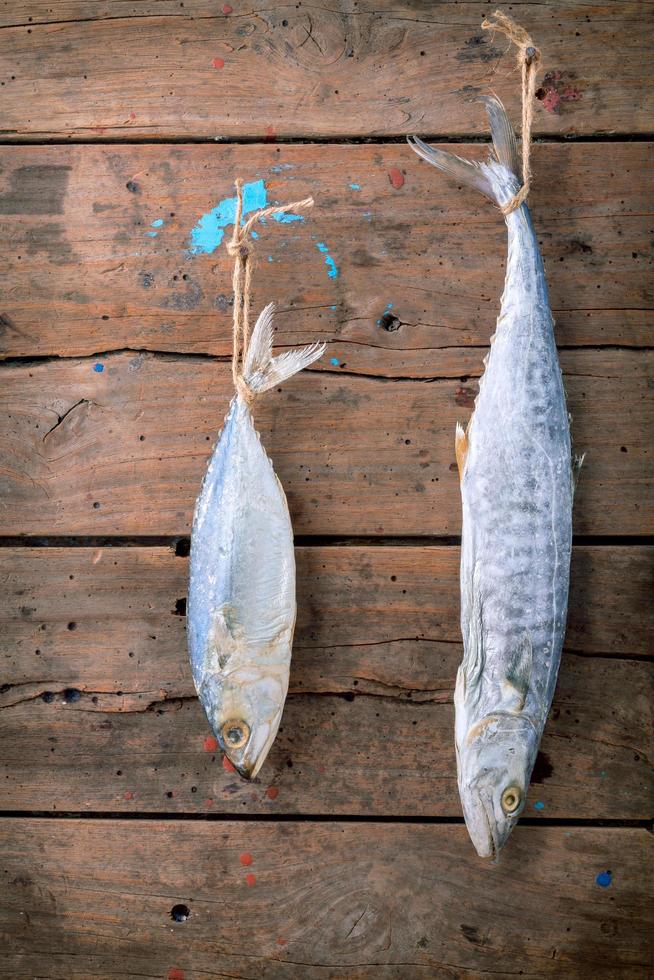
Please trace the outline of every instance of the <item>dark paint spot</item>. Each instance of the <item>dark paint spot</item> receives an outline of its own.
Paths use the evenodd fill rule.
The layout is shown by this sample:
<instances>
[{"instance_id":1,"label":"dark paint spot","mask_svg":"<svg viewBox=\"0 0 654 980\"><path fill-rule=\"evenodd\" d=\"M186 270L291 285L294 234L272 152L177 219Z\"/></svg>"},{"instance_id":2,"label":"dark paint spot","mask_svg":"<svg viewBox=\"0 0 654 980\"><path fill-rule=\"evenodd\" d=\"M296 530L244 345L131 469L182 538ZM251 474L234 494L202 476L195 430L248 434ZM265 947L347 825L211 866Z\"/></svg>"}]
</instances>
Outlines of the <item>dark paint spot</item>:
<instances>
[{"instance_id":1,"label":"dark paint spot","mask_svg":"<svg viewBox=\"0 0 654 980\"><path fill-rule=\"evenodd\" d=\"M173 291L170 296L164 299L162 306L179 311L190 311L196 309L203 298L203 292L199 285L188 280L184 292L179 292Z\"/></svg>"},{"instance_id":2,"label":"dark paint spot","mask_svg":"<svg viewBox=\"0 0 654 980\"><path fill-rule=\"evenodd\" d=\"M428 938L423 936L418 940L416 944L417 948L422 949L426 949L429 943Z\"/></svg>"},{"instance_id":3,"label":"dark paint spot","mask_svg":"<svg viewBox=\"0 0 654 980\"><path fill-rule=\"evenodd\" d=\"M481 940L478 929L477 927L460 924L461 932L468 941L474 944L480 944Z\"/></svg>"},{"instance_id":4,"label":"dark paint spot","mask_svg":"<svg viewBox=\"0 0 654 980\"><path fill-rule=\"evenodd\" d=\"M68 623L67 628L71 632L76 630L77 628L77 623L73 621L72 621Z\"/></svg>"},{"instance_id":5,"label":"dark paint spot","mask_svg":"<svg viewBox=\"0 0 654 980\"><path fill-rule=\"evenodd\" d=\"M125 185L127 190L131 193L135 194L139 194L141 191L140 185L135 181L130 180Z\"/></svg>"},{"instance_id":6,"label":"dark paint spot","mask_svg":"<svg viewBox=\"0 0 654 980\"><path fill-rule=\"evenodd\" d=\"M400 320L394 313L387 311L380 317L379 324L381 328L389 332L394 332L400 329L401 325L402 325Z\"/></svg>"},{"instance_id":7,"label":"dark paint spot","mask_svg":"<svg viewBox=\"0 0 654 980\"><path fill-rule=\"evenodd\" d=\"M474 404L477 393L476 389L468 387L460 386L456 391L454 400L457 405L461 407L474 407Z\"/></svg>"},{"instance_id":8,"label":"dark paint spot","mask_svg":"<svg viewBox=\"0 0 654 980\"><path fill-rule=\"evenodd\" d=\"M145 288L150 288L154 283L154 274L149 272L142 272L141 275L141 285Z\"/></svg>"},{"instance_id":9,"label":"dark paint spot","mask_svg":"<svg viewBox=\"0 0 654 980\"><path fill-rule=\"evenodd\" d=\"M187 600L185 596L176 600L175 607L173 611L173 615L182 617L186 616L187 606Z\"/></svg>"},{"instance_id":10,"label":"dark paint spot","mask_svg":"<svg viewBox=\"0 0 654 980\"><path fill-rule=\"evenodd\" d=\"M67 688L64 692L64 699L68 704L78 702L82 697L82 693L80 690L73 688Z\"/></svg>"},{"instance_id":11,"label":"dark paint spot","mask_svg":"<svg viewBox=\"0 0 654 980\"><path fill-rule=\"evenodd\" d=\"M77 256L73 251L66 237L66 230L61 223L40 223L25 230L26 252L27 256L33 256L39 253L45 253L53 265L61 265L70 264L77 261Z\"/></svg>"},{"instance_id":12,"label":"dark paint spot","mask_svg":"<svg viewBox=\"0 0 654 980\"><path fill-rule=\"evenodd\" d=\"M553 767L548 756L543 752L539 750L532 774L531 781L533 783L541 784L553 774Z\"/></svg>"},{"instance_id":13,"label":"dark paint spot","mask_svg":"<svg viewBox=\"0 0 654 980\"><path fill-rule=\"evenodd\" d=\"M170 915L174 922L186 922L190 915L190 909L184 904L175 904L170 911Z\"/></svg>"},{"instance_id":14,"label":"dark paint spot","mask_svg":"<svg viewBox=\"0 0 654 980\"><path fill-rule=\"evenodd\" d=\"M503 52L490 43L488 37L484 35L476 35L464 41L464 47L455 56L457 60L463 63L478 61L485 63L501 58Z\"/></svg>"},{"instance_id":15,"label":"dark paint spot","mask_svg":"<svg viewBox=\"0 0 654 980\"><path fill-rule=\"evenodd\" d=\"M71 170L71 166L41 165L34 165L16 168L9 176L9 190L0 196L0 214L64 214L64 202Z\"/></svg>"},{"instance_id":16,"label":"dark paint spot","mask_svg":"<svg viewBox=\"0 0 654 980\"><path fill-rule=\"evenodd\" d=\"M55 699L55 694L50 691L44 691L41 696L43 701L46 703L52 703Z\"/></svg>"}]
</instances>

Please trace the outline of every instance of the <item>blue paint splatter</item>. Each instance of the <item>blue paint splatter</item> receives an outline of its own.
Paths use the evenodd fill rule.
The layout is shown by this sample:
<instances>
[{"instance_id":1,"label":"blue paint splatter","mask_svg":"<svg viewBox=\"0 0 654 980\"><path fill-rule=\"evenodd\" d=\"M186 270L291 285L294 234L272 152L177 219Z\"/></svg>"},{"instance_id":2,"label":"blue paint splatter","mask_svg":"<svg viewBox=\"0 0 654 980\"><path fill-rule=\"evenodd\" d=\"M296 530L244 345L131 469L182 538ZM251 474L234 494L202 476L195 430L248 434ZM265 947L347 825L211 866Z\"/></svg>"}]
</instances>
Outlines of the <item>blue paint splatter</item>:
<instances>
[{"instance_id":1,"label":"blue paint splatter","mask_svg":"<svg viewBox=\"0 0 654 980\"><path fill-rule=\"evenodd\" d=\"M154 238L156 238L158 234L158 232L156 231L149 231L146 233L149 237Z\"/></svg>"},{"instance_id":2,"label":"blue paint splatter","mask_svg":"<svg viewBox=\"0 0 654 980\"><path fill-rule=\"evenodd\" d=\"M252 230L250 233L252 238L257 239L259 238L259 235L257 231L256 230Z\"/></svg>"},{"instance_id":3,"label":"blue paint splatter","mask_svg":"<svg viewBox=\"0 0 654 980\"><path fill-rule=\"evenodd\" d=\"M272 255L269 255L268 258L268 262L271 263L274 261Z\"/></svg>"},{"instance_id":4,"label":"blue paint splatter","mask_svg":"<svg viewBox=\"0 0 654 980\"><path fill-rule=\"evenodd\" d=\"M333 305L331 305L330 308L333 312L334 311L337 309L337 305L335 304Z\"/></svg>"},{"instance_id":5,"label":"blue paint splatter","mask_svg":"<svg viewBox=\"0 0 654 980\"><path fill-rule=\"evenodd\" d=\"M190 254L211 254L219 247L223 240L226 228L234 223L236 212L236 197L222 199L218 205L203 215L192 230L190 238ZM269 203L264 180L260 179L243 185L243 217L252 212L266 207ZM279 223L288 223L305 220L302 215L285 213L273 216ZM254 238L258 237L256 231L250 232Z\"/></svg>"},{"instance_id":6,"label":"blue paint splatter","mask_svg":"<svg viewBox=\"0 0 654 980\"><path fill-rule=\"evenodd\" d=\"M339 274L339 270L329 252L327 245L322 242L316 242L316 246L320 252L325 255L325 263L328 268L328 276L331 278L337 278Z\"/></svg>"},{"instance_id":7,"label":"blue paint splatter","mask_svg":"<svg viewBox=\"0 0 654 980\"><path fill-rule=\"evenodd\" d=\"M610 886L612 882L612 876L611 872L607 870L598 874L596 878L596 883L601 887L605 888Z\"/></svg>"},{"instance_id":8,"label":"blue paint splatter","mask_svg":"<svg viewBox=\"0 0 654 980\"><path fill-rule=\"evenodd\" d=\"M151 223L153 228L158 228L162 227L164 223L163 219L160 218L155 220Z\"/></svg>"},{"instance_id":9,"label":"blue paint splatter","mask_svg":"<svg viewBox=\"0 0 654 980\"><path fill-rule=\"evenodd\" d=\"M365 220L370 221L372 220L372 217L371 212L368 211L363 213L363 216Z\"/></svg>"},{"instance_id":10,"label":"blue paint splatter","mask_svg":"<svg viewBox=\"0 0 654 980\"><path fill-rule=\"evenodd\" d=\"M104 366L102 363L98 362L93 365L93 370L97 373L102 373L104 370Z\"/></svg>"},{"instance_id":11,"label":"blue paint splatter","mask_svg":"<svg viewBox=\"0 0 654 980\"><path fill-rule=\"evenodd\" d=\"M540 801L536 801L533 806L535 810L542 811L544 808L544 803Z\"/></svg>"},{"instance_id":12,"label":"blue paint splatter","mask_svg":"<svg viewBox=\"0 0 654 980\"><path fill-rule=\"evenodd\" d=\"M330 363L334 366L339 366L340 362L339 361L336 357L332 357L330 361Z\"/></svg>"},{"instance_id":13,"label":"blue paint splatter","mask_svg":"<svg viewBox=\"0 0 654 980\"><path fill-rule=\"evenodd\" d=\"M361 190L361 185L357 183L350 183L349 187L353 190Z\"/></svg>"}]
</instances>

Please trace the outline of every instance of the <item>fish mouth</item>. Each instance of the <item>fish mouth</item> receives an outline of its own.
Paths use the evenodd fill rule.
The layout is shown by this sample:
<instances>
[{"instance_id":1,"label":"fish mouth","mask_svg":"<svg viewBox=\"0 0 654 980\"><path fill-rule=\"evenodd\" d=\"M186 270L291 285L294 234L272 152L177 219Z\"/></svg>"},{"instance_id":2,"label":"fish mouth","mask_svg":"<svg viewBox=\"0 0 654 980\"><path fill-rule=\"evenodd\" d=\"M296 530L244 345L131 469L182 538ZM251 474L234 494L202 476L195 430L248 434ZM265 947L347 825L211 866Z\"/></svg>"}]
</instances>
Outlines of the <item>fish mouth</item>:
<instances>
[{"instance_id":1,"label":"fish mouth","mask_svg":"<svg viewBox=\"0 0 654 980\"><path fill-rule=\"evenodd\" d=\"M492 801L480 797L481 806L488 832L488 838L490 846L491 855L479 855L490 858L491 863L496 864L499 858L499 847L493 829L493 823L489 814L488 806Z\"/></svg>"}]
</instances>

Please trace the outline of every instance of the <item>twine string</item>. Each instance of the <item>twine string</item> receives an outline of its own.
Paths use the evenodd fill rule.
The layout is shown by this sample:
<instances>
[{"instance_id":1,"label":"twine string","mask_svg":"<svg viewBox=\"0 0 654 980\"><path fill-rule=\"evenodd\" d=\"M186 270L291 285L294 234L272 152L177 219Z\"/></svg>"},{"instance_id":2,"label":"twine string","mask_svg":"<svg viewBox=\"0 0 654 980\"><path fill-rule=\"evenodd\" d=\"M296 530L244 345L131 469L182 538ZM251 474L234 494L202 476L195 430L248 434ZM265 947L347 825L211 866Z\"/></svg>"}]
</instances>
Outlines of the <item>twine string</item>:
<instances>
[{"instance_id":1,"label":"twine string","mask_svg":"<svg viewBox=\"0 0 654 980\"><path fill-rule=\"evenodd\" d=\"M241 179L235 181L237 202L232 236L227 245L228 254L234 258L234 267L232 280L233 288L233 336L232 375L236 390L250 407L254 396L243 375L243 368L250 339L250 322L251 288L253 261L253 244L249 237L252 228L259 221L273 215L310 208L314 202L312 197L292 203L264 208L254 212L242 225L243 207L243 183Z\"/></svg>"},{"instance_id":2,"label":"twine string","mask_svg":"<svg viewBox=\"0 0 654 980\"><path fill-rule=\"evenodd\" d=\"M522 110L521 140L522 144L522 185L516 194L501 209L505 216L511 213L524 203L528 196L532 178L530 163L531 135L533 121L536 80L541 60L541 52L535 45L526 30L501 11L497 10L487 19L482 22L482 30L496 30L505 35L517 48L517 62L521 72Z\"/></svg>"}]
</instances>

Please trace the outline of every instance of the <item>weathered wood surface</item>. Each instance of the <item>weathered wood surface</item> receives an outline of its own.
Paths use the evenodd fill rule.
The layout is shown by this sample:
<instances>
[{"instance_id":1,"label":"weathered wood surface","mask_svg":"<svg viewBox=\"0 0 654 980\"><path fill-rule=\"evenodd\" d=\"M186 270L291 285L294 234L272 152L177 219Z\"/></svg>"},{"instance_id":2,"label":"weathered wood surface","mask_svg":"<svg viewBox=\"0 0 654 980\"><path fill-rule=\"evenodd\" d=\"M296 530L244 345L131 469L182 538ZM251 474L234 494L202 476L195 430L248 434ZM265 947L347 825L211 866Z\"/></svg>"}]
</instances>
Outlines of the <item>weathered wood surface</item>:
<instances>
[{"instance_id":1,"label":"weathered wood surface","mask_svg":"<svg viewBox=\"0 0 654 980\"><path fill-rule=\"evenodd\" d=\"M0 974L11 978L152 977L185 980L217 978L371 978L533 978L645 980L652 975L652 838L644 829L517 828L497 867L475 857L463 827L381 825L354 823L180 823L149 821L1 820L3 892L0 924L6 936ZM180 904L190 913L184 922L172 921L171 910ZM608 888L596 883L609 870Z\"/></svg>"},{"instance_id":2,"label":"weathered wood surface","mask_svg":"<svg viewBox=\"0 0 654 980\"><path fill-rule=\"evenodd\" d=\"M223 244L212 253L190 254L191 233L202 217L233 193L233 179L264 180L269 201L293 201L313 193L317 205L304 221L259 228L258 261L254 284L254 309L273 299L279 307L278 342L282 345L321 339L330 344L326 367L332 355L352 373L425 377L476 374L495 323L504 274L506 231L498 211L472 191L458 189L405 146L193 146L5 147L0 150L0 249L4 286L0 315L0 351L7 356L66 355L130 348L229 355L231 340L231 262ZM532 204L549 276L559 345L653 346L651 226L654 191L652 144L535 145ZM327 247L339 273L330 277L318 241ZM462 155L484 156L485 147L454 146ZM389 178L398 173L405 183L396 189Z\"/></svg>"},{"instance_id":3,"label":"weathered wood surface","mask_svg":"<svg viewBox=\"0 0 654 980\"><path fill-rule=\"evenodd\" d=\"M153 3L33 2L6 3L1 34L3 102L2 136L7 139L71 136L79 139L153 137L263 137L403 135L407 132L463 134L484 131L479 111L469 97L493 87L515 113L519 106L514 59L505 38L482 31L479 24L489 8L483 4L433 3L428 0L371 0L320 7L310 4L280 4L267 0L247 6L192 0ZM530 30L545 54L534 127L537 133L647 132L651 128L652 92L645 66L652 60L651 36L645 25L647 4L607 0L590 5L580 0L554 4L513 3L509 12Z\"/></svg>"},{"instance_id":4,"label":"weathered wood surface","mask_svg":"<svg viewBox=\"0 0 654 980\"><path fill-rule=\"evenodd\" d=\"M230 366L203 358L166 356L129 352L101 358L14 364L0 368L1 393L0 443L5 448L0 477L0 534L183 534L189 531L193 506L216 432L220 429L233 389ZM468 419L477 384L459 379L401 380L305 372L262 399L256 410L257 425L287 494L296 534L451 535L460 531L460 496L452 446L455 421ZM575 531L580 534L651 534L653 501L647 498L652 463L648 451L652 406L649 389L652 351L563 351L561 358L572 417L575 448L588 454L575 499Z\"/></svg>"},{"instance_id":5,"label":"weathered wood surface","mask_svg":"<svg viewBox=\"0 0 654 980\"><path fill-rule=\"evenodd\" d=\"M0 729L4 770L1 780L5 809L264 813L308 813L460 816L454 760L452 692L460 654L458 621L458 549L399 547L298 548L298 622L289 696L280 732L257 784L247 784L224 769L195 696L187 660L183 617L188 563L168 549L1 549L0 574L10 601L0 620L3 642ZM653 664L627 659L650 651L652 548L585 548L575 549L567 649L528 804L531 816L648 819L654 790L650 768ZM591 655L598 652L619 654L621 661Z\"/></svg>"}]
</instances>

